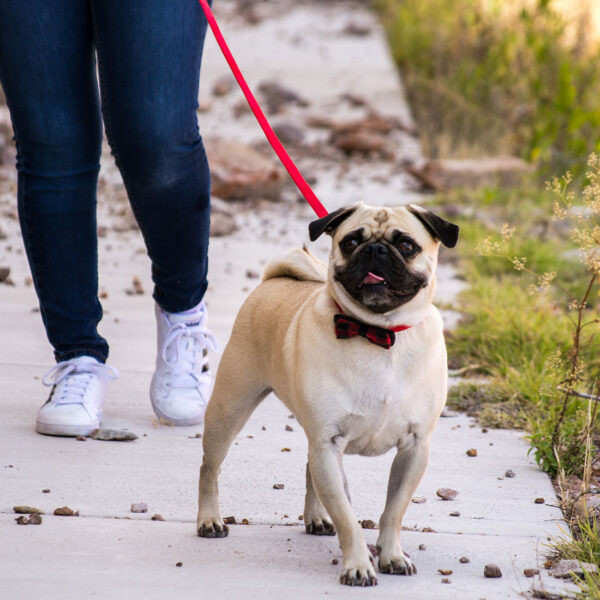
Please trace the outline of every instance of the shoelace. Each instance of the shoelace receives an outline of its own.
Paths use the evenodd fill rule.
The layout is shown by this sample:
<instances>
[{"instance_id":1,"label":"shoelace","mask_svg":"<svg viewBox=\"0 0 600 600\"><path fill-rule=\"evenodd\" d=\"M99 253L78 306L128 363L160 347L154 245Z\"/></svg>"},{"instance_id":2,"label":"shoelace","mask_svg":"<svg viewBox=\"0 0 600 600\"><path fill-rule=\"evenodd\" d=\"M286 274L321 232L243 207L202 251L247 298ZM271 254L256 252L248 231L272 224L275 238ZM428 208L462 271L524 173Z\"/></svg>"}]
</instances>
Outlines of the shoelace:
<instances>
[{"instance_id":1,"label":"shoelace","mask_svg":"<svg viewBox=\"0 0 600 600\"><path fill-rule=\"evenodd\" d=\"M55 404L82 404L85 392L91 380L93 375L109 380L114 380L118 378L119 374L118 370L114 367L99 363L86 362L82 363L71 361L65 361L58 364L43 375L42 382L47 387L56 386L55 395L52 399Z\"/></svg>"},{"instance_id":2,"label":"shoelace","mask_svg":"<svg viewBox=\"0 0 600 600\"><path fill-rule=\"evenodd\" d=\"M213 333L207 328L200 326L189 327L184 323L177 323L171 327L166 337L162 350L162 357L169 367L174 378L173 385L177 387L196 386L201 375L198 371L206 362L204 352L207 348L217 352L218 348L217 341Z\"/></svg>"}]
</instances>

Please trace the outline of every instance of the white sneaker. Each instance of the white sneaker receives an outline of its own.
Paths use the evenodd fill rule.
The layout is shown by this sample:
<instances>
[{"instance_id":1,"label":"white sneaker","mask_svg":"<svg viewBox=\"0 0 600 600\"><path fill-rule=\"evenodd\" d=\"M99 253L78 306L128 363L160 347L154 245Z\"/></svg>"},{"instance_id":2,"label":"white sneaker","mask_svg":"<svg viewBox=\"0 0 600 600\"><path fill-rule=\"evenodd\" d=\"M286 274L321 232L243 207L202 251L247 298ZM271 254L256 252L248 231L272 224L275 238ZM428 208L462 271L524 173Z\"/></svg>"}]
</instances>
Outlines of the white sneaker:
<instances>
[{"instance_id":1,"label":"white sneaker","mask_svg":"<svg viewBox=\"0 0 600 600\"><path fill-rule=\"evenodd\" d=\"M48 400L38 411L35 428L36 432L49 435L66 436L88 435L100 426L101 414L108 380L115 380L119 374L115 368L103 364L90 356L83 356L60 362L43 376L42 383L52 387Z\"/></svg>"},{"instance_id":2,"label":"white sneaker","mask_svg":"<svg viewBox=\"0 0 600 600\"><path fill-rule=\"evenodd\" d=\"M212 382L208 367L207 350L217 351L218 347L215 337L207 328L207 312L204 301L194 309L185 313L167 313L156 304L155 311L157 323L157 350L156 369L151 383L150 392L151 403L155 413L159 418L172 425L195 425L203 422Z\"/></svg>"}]
</instances>

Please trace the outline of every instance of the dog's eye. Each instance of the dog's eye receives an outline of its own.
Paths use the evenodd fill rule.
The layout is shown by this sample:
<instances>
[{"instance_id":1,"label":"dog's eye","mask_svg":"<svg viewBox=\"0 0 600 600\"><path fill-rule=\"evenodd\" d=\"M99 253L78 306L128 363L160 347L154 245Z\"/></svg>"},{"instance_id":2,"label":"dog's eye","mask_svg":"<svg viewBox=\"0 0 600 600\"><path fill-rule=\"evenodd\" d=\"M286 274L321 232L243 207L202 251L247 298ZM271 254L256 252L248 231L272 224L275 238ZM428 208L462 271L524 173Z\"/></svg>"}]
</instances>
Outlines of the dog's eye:
<instances>
[{"instance_id":1,"label":"dog's eye","mask_svg":"<svg viewBox=\"0 0 600 600\"><path fill-rule=\"evenodd\" d=\"M404 257L410 257L416 254L420 249L416 243L411 240L404 237L400 237L394 241L396 247Z\"/></svg>"},{"instance_id":2,"label":"dog's eye","mask_svg":"<svg viewBox=\"0 0 600 600\"><path fill-rule=\"evenodd\" d=\"M340 244L342 251L346 253L351 253L359 246L359 241L354 237L348 237L343 240Z\"/></svg>"}]
</instances>

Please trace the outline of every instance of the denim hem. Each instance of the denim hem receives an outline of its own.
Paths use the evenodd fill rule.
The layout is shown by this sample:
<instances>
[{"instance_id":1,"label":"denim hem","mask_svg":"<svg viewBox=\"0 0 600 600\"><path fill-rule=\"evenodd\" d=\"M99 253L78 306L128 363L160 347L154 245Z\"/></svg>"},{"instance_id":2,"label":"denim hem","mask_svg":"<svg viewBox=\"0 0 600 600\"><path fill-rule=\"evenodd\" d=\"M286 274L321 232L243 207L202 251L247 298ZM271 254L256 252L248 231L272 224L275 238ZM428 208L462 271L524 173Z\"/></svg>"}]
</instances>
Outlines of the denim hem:
<instances>
[{"instance_id":1,"label":"denim hem","mask_svg":"<svg viewBox=\"0 0 600 600\"><path fill-rule=\"evenodd\" d=\"M208 282L206 282L191 298L184 302L181 298L174 298L159 290L156 285L153 295L153 298L157 305L164 311L168 313L178 313L190 310L200 305L205 298L205 296L208 286Z\"/></svg>"},{"instance_id":2,"label":"denim hem","mask_svg":"<svg viewBox=\"0 0 600 600\"><path fill-rule=\"evenodd\" d=\"M90 348L80 348L82 349L77 349L60 352L56 351L54 353L56 361L60 362L83 356L89 356L94 358L104 364L107 360L107 356L102 353Z\"/></svg>"}]
</instances>

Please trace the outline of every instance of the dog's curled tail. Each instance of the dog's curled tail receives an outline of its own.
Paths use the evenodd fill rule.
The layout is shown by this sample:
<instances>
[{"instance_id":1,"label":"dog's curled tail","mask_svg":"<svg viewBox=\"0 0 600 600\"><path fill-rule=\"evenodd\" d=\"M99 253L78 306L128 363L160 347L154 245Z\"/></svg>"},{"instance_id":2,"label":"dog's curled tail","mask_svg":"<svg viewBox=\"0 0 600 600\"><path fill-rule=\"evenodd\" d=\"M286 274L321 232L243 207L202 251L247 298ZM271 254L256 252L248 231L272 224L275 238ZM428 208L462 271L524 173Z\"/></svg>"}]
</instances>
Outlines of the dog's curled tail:
<instances>
[{"instance_id":1,"label":"dog's curled tail","mask_svg":"<svg viewBox=\"0 0 600 600\"><path fill-rule=\"evenodd\" d=\"M307 249L294 248L284 256L268 263L263 274L263 281L280 277L285 277L303 281L325 282L327 277L327 265L309 253Z\"/></svg>"}]
</instances>

